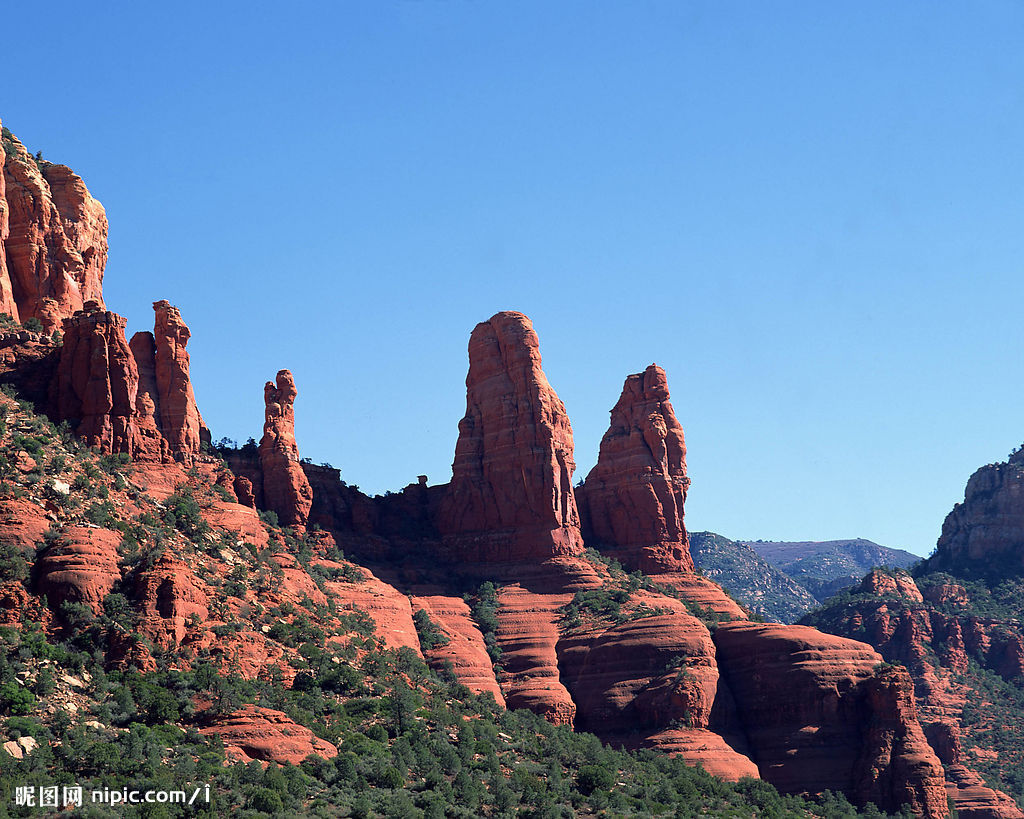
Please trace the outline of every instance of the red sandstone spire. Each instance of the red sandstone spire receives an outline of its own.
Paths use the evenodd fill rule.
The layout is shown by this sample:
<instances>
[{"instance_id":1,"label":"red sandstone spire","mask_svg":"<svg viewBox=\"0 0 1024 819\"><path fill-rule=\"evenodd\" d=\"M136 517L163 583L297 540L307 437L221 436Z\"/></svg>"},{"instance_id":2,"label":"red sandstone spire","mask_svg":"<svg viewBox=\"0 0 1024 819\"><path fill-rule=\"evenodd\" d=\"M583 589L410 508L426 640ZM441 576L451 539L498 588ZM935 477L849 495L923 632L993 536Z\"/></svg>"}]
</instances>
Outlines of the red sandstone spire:
<instances>
[{"instance_id":1,"label":"red sandstone spire","mask_svg":"<svg viewBox=\"0 0 1024 819\"><path fill-rule=\"evenodd\" d=\"M440 509L439 528L456 558L477 562L503 562L577 554L583 549L572 479L574 469L572 428L563 405L542 371L538 338L529 319L518 312L501 312L476 327L470 337L466 416L460 422L451 482Z\"/></svg>"},{"instance_id":2,"label":"red sandstone spire","mask_svg":"<svg viewBox=\"0 0 1024 819\"><path fill-rule=\"evenodd\" d=\"M599 458L578 494L586 539L631 567L649 571L693 572L693 568L684 521L684 506L689 480L686 472L684 435L671 404L664 370L653 364L642 373L627 376L619 401L611 411L611 423L601 442Z\"/></svg>"},{"instance_id":3,"label":"red sandstone spire","mask_svg":"<svg viewBox=\"0 0 1024 819\"><path fill-rule=\"evenodd\" d=\"M297 393L291 371L282 370L277 373L276 382L267 382L265 386L265 425L259 448L259 456L263 477L263 496L265 505L277 513L282 524L305 526L312 503L312 490L299 462L299 452L295 439L295 426L294 403Z\"/></svg>"}]
</instances>

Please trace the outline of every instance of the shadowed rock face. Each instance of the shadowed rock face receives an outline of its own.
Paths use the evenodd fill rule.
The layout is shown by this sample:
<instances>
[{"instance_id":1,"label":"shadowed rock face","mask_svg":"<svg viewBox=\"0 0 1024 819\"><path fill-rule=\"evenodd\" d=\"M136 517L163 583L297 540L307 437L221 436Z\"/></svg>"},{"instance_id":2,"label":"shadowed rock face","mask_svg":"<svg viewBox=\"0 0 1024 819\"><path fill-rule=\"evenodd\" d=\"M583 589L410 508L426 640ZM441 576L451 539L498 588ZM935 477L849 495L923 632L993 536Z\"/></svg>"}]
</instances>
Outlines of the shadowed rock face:
<instances>
[{"instance_id":1,"label":"shadowed rock face","mask_svg":"<svg viewBox=\"0 0 1024 819\"><path fill-rule=\"evenodd\" d=\"M0 237L4 246L0 253L0 309L20 322L32 317L39 318L48 333L60 328L61 319L70 317L90 299L102 306L102 280L107 254L107 219L102 205L91 196L80 178L64 165L36 161L14 136L5 139L0 154L3 180L0 184Z\"/></svg>"},{"instance_id":2,"label":"shadowed rock face","mask_svg":"<svg viewBox=\"0 0 1024 819\"><path fill-rule=\"evenodd\" d=\"M312 502L312 490L299 462L299 452L295 439L295 422L294 403L297 393L291 371L282 370L277 373L276 382L267 382L265 386L265 419L264 432L259 445L259 460L262 473L263 499L266 506L277 513L282 524L306 526Z\"/></svg>"},{"instance_id":3,"label":"shadowed rock face","mask_svg":"<svg viewBox=\"0 0 1024 819\"><path fill-rule=\"evenodd\" d=\"M529 319L520 313L503 312L476 326L470 338L466 413L460 424L452 477L439 512L438 527L453 558L473 562L511 562L579 554L582 550L579 518L572 486L574 463L572 430L564 406L542 372L538 338Z\"/></svg>"},{"instance_id":4,"label":"shadowed rock face","mask_svg":"<svg viewBox=\"0 0 1024 819\"><path fill-rule=\"evenodd\" d=\"M689 480L686 471L684 434L671 405L665 371L653 363L644 372L627 376L620 399L611 412L611 423L601 442L598 461L578 493L585 539L632 568L650 572L693 572L684 522L684 506Z\"/></svg>"}]
</instances>

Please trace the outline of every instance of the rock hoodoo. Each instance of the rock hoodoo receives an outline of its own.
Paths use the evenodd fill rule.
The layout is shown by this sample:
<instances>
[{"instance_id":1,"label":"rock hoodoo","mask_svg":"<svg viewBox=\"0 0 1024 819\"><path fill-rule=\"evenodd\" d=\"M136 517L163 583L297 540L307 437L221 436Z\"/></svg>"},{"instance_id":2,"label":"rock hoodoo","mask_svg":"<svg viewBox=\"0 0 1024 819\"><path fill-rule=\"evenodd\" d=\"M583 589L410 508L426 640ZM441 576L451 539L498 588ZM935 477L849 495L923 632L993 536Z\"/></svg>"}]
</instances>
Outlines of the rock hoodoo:
<instances>
[{"instance_id":1,"label":"rock hoodoo","mask_svg":"<svg viewBox=\"0 0 1024 819\"><path fill-rule=\"evenodd\" d=\"M295 422L294 403L297 393L293 377L289 369L277 372L276 382L267 382L265 386L265 420L264 431L259 446L259 462L262 474L263 500L266 507L276 512L283 525L306 526L312 502L312 489L302 469L295 437Z\"/></svg>"},{"instance_id":2,"label":"rock hoodoo","mask_svg":"<svg viewBox=\"0 0 1024 819\"><path fill-rule=\"evenodd\" d=\"M191 334L178 309L164 300L154 302L155 320L154 332L155 352L154 368L156 385L159 395L159 425L175 457L181 460L186 460L199 453L202 440L209 441L210 437L196 405L190 378L190 362L186 347Z\"/></svg>"},{"instance_id":3,"label":"rock hoodoo","mask_svg":"<svg viewBox=\"0 0 1024 819\"><path fill-rule=\"evenodd\" d=\"M61 320L70 317L88 301L94 301L102 307L102 280L107 254L107 219L102 205L90 195L82 180L67 167L35 159L9 131L4 130L0 155L3 180L0 190L0 232L4 246L0 254L0 310L19 322L38 317L47 333L59 329Z\"/></svg>"},{"instance_id":4,"label":"rock hoodoo","mask_svg":"<svg viewBox=\"0 0 1024 819\"><path fill-rule=\"evenodd\" d=\"M627 376L620 399L611 412L611 425L601 440L599 460L578 492L585 539L632 568L650 572L693 572L684 522L684 505L689 481L686 470L684 434L671 405L665 371L653 363L644 372Z\"/></svg>"},{"instance_id":5,"label":"rock hoodoo","mask_svg":"<svg viewBox=\"0 0 1024 819\"><path fill-rule=\"evenodd\" d=\"M575 467L571 426L564 405L550 385L541 367L538 338L528 317L518 312L502 312L476 326L469 341L469 373L467 377L467 411L460 424L451 480L441 504L437 524L452 559L474 563L508 563L577 554L583 550L572 480Z\"/></svg>"}]
</instances>

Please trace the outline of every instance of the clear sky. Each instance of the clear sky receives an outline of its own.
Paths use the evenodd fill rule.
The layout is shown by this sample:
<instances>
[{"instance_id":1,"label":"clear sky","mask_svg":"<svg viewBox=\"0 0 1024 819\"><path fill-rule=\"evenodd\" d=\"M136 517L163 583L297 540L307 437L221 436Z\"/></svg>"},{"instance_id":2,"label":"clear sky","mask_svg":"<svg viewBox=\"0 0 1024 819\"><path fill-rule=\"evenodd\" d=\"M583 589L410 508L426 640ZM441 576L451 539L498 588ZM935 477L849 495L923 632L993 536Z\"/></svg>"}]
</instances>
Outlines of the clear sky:
<instances>
[{"instance_id":1,"label":"clear sky","mask_svg":"<svg viewBox=\"0 0 1024 819\"><path fill-rule=\"evenodd\" d=\"M34 3L4 36L0 116L31 150L72 166L106 207L112 228L105 292L109 308L128 316L130 331L151 327L153 300L177 303L192 330L192 371L197 399L215 437L260 437L263 382L285 366L297 377L297 438L303 455L341 467L344 478L371 493L400 488L421 473L446 482L465 399L466 345L473 325L500 310L517 309L534 318L549 379L569 409L580 476L592 466L624 377L655 361L665 367L689 448L688 526L746 539L823 539L860 537L926 554L975 467L1002 458L1024 439L1024 48L1024 6L1016 2L478 2Z\"/></svg>"}]
</instances>

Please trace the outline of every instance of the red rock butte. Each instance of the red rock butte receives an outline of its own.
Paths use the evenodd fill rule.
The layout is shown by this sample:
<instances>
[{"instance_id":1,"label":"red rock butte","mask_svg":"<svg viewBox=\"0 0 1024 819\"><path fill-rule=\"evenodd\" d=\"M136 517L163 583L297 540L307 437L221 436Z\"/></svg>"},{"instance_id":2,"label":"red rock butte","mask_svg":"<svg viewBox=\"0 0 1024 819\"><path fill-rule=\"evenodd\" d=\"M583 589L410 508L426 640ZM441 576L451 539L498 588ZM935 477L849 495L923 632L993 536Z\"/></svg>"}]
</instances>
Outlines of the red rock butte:
<instances>
[{"instance_id":1,"label":"red rock butte","mask_svg":"<svg viewBox=\"0 0 1024 819\"><path fill-rule=\"evenodd\" d=\"M572 481L575 468L572 429L564 407L542 370L538 338L528 317L518 312L502 312L477 325L470 338L466 414L460 422L451 482L441 503L437 524L452 559L473 563L508 563L581 554L582 539Z\"/></svg>"}]
</instances>

